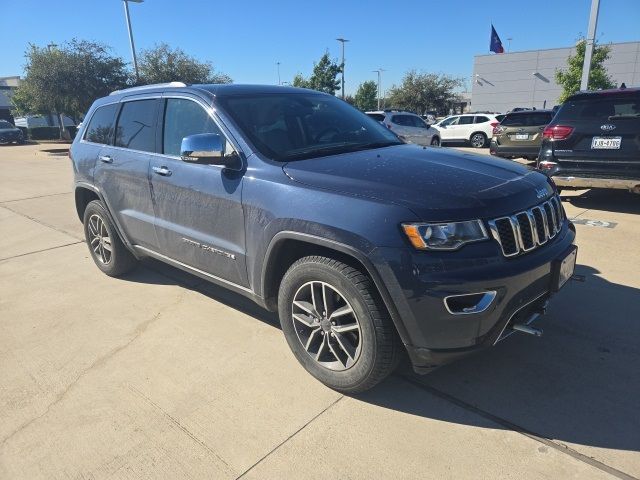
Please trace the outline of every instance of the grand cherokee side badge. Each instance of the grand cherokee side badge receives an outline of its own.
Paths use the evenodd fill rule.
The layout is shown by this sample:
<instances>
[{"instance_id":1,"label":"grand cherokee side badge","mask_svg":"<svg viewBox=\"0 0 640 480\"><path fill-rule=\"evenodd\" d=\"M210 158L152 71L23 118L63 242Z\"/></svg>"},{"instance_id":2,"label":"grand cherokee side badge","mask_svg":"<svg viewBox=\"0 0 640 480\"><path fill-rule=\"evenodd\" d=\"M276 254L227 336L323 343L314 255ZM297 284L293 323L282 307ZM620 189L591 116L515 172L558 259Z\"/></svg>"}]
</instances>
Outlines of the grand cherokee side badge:
<instances>
[{"instance_id":1,"label":"grand cherokee side badge","mask_svg":"<svg viewBox=\"0 0 640 480\"><path fill-rule=\"evenodd\" d=\"M235 255L202 243L183 237L182 238L183 242L209 252L226 257L230 259L235 260L236 256Z\"/></svg>"},{"instance_id":2,"label":"grand cherokee side badge","mask_svg":"<svg viewBox=\"0 0 640 480\"><path fill-rule=\"evenodd\" d=\"M609 124L605 124L600 126L601 130L606 131L611 131L615 129L616 127L615 125Z\"/></svg>"}]
</instances>

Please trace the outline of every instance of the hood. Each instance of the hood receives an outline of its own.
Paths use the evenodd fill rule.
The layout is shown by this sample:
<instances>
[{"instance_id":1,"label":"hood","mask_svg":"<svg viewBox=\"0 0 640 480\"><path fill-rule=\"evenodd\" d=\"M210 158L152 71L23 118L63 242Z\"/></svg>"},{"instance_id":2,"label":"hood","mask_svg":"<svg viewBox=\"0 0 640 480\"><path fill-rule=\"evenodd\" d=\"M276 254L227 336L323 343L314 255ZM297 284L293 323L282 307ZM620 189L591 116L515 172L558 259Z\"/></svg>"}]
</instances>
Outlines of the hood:
<instances>
[{"instance_id":1,"label":"hood","mask_svg":"<svg viewBox=\"0 0 640 480\"><path fill-rule=\"evenodd\" d=\"M408 208L424 221L449 221L479 218L492 218L513 213L541 202L553 194L553 188L545 175L528 169L516 162L493 158L488 156L438 148L425 148L414 145L402 145L286 163L283 168L286 174L295 181L318 188L394 203Z\"/></svg>"}]
</instances>

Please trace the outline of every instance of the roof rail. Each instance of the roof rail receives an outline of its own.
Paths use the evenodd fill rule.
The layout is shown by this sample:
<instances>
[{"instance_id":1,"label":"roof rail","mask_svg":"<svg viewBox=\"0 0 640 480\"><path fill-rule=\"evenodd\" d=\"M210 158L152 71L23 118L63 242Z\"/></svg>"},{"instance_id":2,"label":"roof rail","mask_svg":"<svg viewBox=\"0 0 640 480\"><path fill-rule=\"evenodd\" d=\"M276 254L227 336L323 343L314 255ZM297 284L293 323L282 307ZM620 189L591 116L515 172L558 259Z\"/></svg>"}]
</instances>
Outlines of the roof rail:
<instances>
[{"instance_id":1,"label":"roof rail","mask_svg":"<svg viewBox=\"0 0 640 480\"><path fill-rule=\"evenodd\" d=\"M113 95L125 93L141 91L154 88L170 87L175 88L188 86L182 82L170 82L168 83L164 83L154 84L139 86L118 90L113 91L108 95Z\"/></svg>"}]
</instances>

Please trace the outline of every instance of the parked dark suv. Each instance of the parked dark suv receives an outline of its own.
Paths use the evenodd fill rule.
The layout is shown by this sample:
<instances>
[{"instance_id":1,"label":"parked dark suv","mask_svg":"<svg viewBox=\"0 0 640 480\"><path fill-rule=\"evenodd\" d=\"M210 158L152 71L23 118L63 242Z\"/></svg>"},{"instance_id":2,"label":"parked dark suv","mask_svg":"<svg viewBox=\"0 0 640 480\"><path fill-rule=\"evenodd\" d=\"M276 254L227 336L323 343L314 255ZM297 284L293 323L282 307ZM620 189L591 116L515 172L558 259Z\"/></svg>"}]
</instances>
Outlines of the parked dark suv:
<instances>
[{"instance_id":1,"label":"parked dark suv","mask_svg":"<svg viewBox=\"0 0 640 480\"><path fill-rule=\"evenodd\" d=\"M576 255L574 227L566 218L552 183L544 175L508 161L401 143L387 128L332 95L291 87L227 85L184 86L176 83L120 91L94 102L71 148L77 211L84 224L87 243L97 267L113 277L127 273L141 257L152 257L243 294L269 310L279 312L283 333L295 356L312 375L338 391L355 392L370 388L392 371L405 348L416 371L424 373L446 362L490 346L515 331L539 332L527 325L543 311L548 298L572 276Z\"/></svg>"},{"instance_id":2,"label":"parked dark suv","mask_svg":"<svg viewBox=\"0 0 640 480\"><path fill-rule=\"evenodd\" d=\"M560 188L609 188L628 189L640 194L640 88L627 88L603 91L581 92L572 96L561 106L552 122L544 131L544 137L537 166L553 179Z\"/></svg>"}]
</instances>

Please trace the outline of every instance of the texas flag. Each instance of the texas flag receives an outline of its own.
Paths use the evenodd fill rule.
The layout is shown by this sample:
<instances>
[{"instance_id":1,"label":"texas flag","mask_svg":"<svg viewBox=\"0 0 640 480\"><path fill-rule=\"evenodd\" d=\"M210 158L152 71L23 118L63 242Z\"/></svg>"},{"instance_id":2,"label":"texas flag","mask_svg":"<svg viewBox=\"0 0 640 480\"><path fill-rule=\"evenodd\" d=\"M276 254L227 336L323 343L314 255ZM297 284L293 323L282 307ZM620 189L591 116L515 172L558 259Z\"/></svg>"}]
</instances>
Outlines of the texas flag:
<instances>
[{"instance_id":1,"label":"texas flag","mask_svg":"<svg viewBox=\"0 0 640 480\"><path fill-rule=\"evenodd\" d=\"M495 53L498 54L504 53L504 49L501 40L492 24L491 27L490 51L491 51Z\"/></svg>"}]
</instances>

